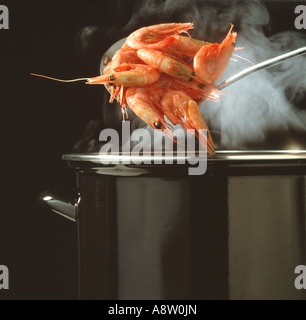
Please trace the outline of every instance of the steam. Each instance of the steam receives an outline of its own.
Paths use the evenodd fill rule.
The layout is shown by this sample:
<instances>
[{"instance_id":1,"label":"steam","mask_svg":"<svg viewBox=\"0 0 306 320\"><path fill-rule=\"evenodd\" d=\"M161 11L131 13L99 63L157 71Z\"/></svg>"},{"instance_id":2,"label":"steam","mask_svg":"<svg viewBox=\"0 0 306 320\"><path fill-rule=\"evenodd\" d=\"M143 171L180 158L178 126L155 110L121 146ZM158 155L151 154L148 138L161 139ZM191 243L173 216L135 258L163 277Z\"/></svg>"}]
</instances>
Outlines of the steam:
<instances>
[{"instance_id":1,"label":"steam","mask_svg":"<svg viewBox=\"0 0 306 320\"><path fill-rule=\"evenodd\" d=\"M81 54L85 54L93 44L94 43L98 33L99 33L99 29L97 26L89 25L91 26L86 26L81 29L78 34L77 38L78 48Z\"/></svg>"},{"instance_id":2,"label":"steam","mask_svg":"<svg viewBox=\"0 0 306 320\"><path fill-rule=\"evenodd\" d=\"M251 75L224 89L220 103L205 101L200 107L205 119L212 131L213 136L221 136L217 148L243 148L250 143L264 143L269 132L278 130L287 131L293 129L306 132L306 111L295 106L301 100L305 99L306 81L306 57L302 56L269 69L263 70ZM264 27L268 25L270 20L269 14L265 6L259 1L228 1L224 2L214 1L184 0L138 0L135 5L133 17L125 27L124 32L129 33L142 26L164 22L194 22L194 29L191 33L193 37L211 42L221 42L228 32L229 27L232 22L238 34L237 47L244 47L247 49L234 52L254 62L255 64L306 45L306 36L300 33L291 31L279 33L267 38L264 33ZM238 62L231 61L220 82L251 65L247 62L235 57Z\"/></svg>"},{"instance_id":3,"label":"steam","mask_svg":"<svg viewBox=\"0 0 306 320\"><path fill-rule=\"evenodd\" d=\"M112 28L104 28L93 26L84 27L78 34L79 53L88 55L95 53L100 55L113 43L141 27L159 23L174 22L194 22L194 30L190 30L192 37L211 42L221 42L229 31L230 23L234 23L234 29L238 34L236 47L245 47L245 49L233 52L251 61L255 64L277 56L306 45L306 35L296 31L288 31L266 36L265 31L269 29L270 23L269 11L260 0L242 1L190 0L138 0L134 1L133 13L128 23L124 22L132 1L116 0L111 6L116 5L116 22ZM257 146L261 148L275 148L274 144L269 143L270 134L274 132L287 136L293 131L301 132L305 141L306 129L306 97L306 56L302 56L273 67L248 76L224 89L219 103L205 101L200 108L212 134L215 143L218 149L242 149ZM119 105L109 105L105 102L103 112L104 124L97 120L89 123L80 141L76 144L75 149L80 152L84 150L88 152L98 151L101 144L98 140L99 132L103 127L111 127L120 132L122 116ZM237 62L231 61L219 83L251 65L247 61L234 57ZM129 118L131 120L132 132L144 124L129 110ZM164 145L162 135L156 135ZM154 131L148 127L149 131L154 135Z\"/></svg>"},{"instance_id":4,"label":"steam","mask_svg":"<svg viewBox=\"0 0 306 320\"><path fill-rule=\"evenodd\" d=\"M306 113L298 109L291 103L298 94L303 97L301 92L306 89L306 60L305 56L284 63L276 67L271 68L252 75L240 81L225 89L226 94L221 99L221 103L217 105L207 102L201 105L204 116L213 128L220 130L221 136L221 147L243 147L246 143L255 141L259 143L265 141L268 131L293 129L306 130ZM245 53L241 51L238 53L257 63L306 45L306 38L301 34L291 31L279 33L268 38L264 35L262 27L268 24L269 18L267 10L259 3L254 1L249 4L245 3L236 7L231 18L240 22L240 29L237 43L237 47L246 47ZM223 77L225 79L248 66L243 60L238 63L231 62Z\"/></svg>"},{"instance_id":5,"label":"steam","mask_svg":"<svg viewBox=\"0 0 306 320\"><path fill-rule=\"evenodd\" d=\"M306 88L305 78L306 72L305 65L305 57L300 57L277 66L252 75L232 85L224 90L226 94L221 99L221 103L216 106L206 102L201 105L201 109L204 115L213 128L221 130L221 146L235 147L244 146L245 143L252 142L260 142L264 141L268 132L278 130L287 131L291 129L302 130L306 130L306 113L298 109L291 103L300 91ZM263 61L300 46L305 45L305 40L297 34L289 32L285 32L269 39L265 38L264 35L259 33L252 42L248 38L248 34L244 32L240 32L240 37L237 42L237 46L244 46L249 49L246 50L247 58L257 63ZM234 63L231 63L224 76L224 79L238 71ZM286 51L284 49L282 44L287 42ZM266 41L266 46L262 47L260 44ZM241 66L245 63L239 62Z\"/></svg>"}]
</instances>

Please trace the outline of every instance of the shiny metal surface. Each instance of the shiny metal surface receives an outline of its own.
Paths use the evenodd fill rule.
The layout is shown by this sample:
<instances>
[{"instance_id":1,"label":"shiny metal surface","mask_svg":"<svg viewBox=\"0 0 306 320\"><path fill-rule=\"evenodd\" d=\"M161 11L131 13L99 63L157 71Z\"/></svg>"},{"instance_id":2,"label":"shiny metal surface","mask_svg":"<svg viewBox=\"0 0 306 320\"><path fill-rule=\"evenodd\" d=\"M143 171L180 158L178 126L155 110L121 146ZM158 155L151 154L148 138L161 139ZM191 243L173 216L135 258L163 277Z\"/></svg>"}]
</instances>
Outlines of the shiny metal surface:
<instances>
[{"instance_id":1,"label":"shiny metal surface","mask_svg":"<svg viewBox=\"0 0 306 320\"><path fill-rule=\"evenodd\" d=\"M244 176L228 177L228 194L227 198L228 208L228 238L229 298L234 299L259 299L263 300L280 299L306 299L306 292L295 288L294 283L295 276L294 271L296 266L305 263L305 179L302 175L260 175L252 177Z\"/></svg>"},{"instance_id":2,"label":"shiny metal surface","mask_svg":"<svg viewBox=\"0 0 306 320\"><path fill-rule=\"evenodd\" d=\"M77 187L82 197L79 207L78 219L80 270L80 299L305 299L305 292L296 290L293 285L295 265L305 264L305 200L306 152L300 151L220 151L213 157L208 158L208 171L203 176L188 176L180 165L168 165L164 172L161 165L142 167L119 163L107 168L100 164L101 157L97 154L72 154L62 156L77 172Z\"/></svg>"},{"instance_id":3,"label":"shiny metal surface","mask_svg":"<svg viewBox=\"0 0 306 320\"><path fill-rule=\"evenodd\" d=\"M62 156L76 172L76 187L80 196L81 201L69 201L50 192L41 195L41 199L56 212L76 219L78 231L79 263L79 299L118 299L122 300L141 299L171 300L178 299L283 299L306 300L306 292L294 288L294 270L296 266L306 264L305 225L306 185L306 152L302 150L294 151L273 151L218 151L216 155L208 158L207 172L200 176L189 176L182 165L154 165L138 166L123 162L123 155L119 156L119 163L107 166L100 163L101 157L97 154L69 154Z\"/></svg>"},{"instance_id":4,"label":"shiny metal surface","mask_svg":"<svg viewBox=\"0 0 306 320\"><path fill-rule=\"evenodd\" d=\"M262 62L248 68L232 76L218 85L216 86L220 89L223 89L247 76L259 71L279 64L283 62L300 56L306 54L306 46L305 46L289 52L278 56L268 60Z\"/></svg>"},{"instance_id":5,"label":"shiny metal surface","mask_svg":"<svg viewBox=\"0 0 306 320\"><path fill-rule=\"evenodd\" d=\"M121 171L125 169L131 170L132 167L137 170L144 167L148 170L152 170L157 168L161 168L164 166L171 166L171 169L182 169L194 160L206 161L207 159L208 165L220 163L230 166L250 166L254 167L267 166L271 166L275 167L280 166L302 166L306 165L306 150L267 150L265 151L216 151L215 156L203 156L199 157L199 153L194 157L183 154L167 155L157 155L145 154L141 156L137 156L128 154L111 155L89 154L69 154L63 155L62 159L67 161L71 167L81 166L102 167L107 167L103 162L108 161L110 167L117 167ZM132 165L140 161L146 161L150 161L150 166L146 165ZM185 164L177 165L179 160L185 162ZM162 162L162 164L155 164L154 160ZM171 163L167 165L167 162Z\"/></svg>"},{"instance_id":6,"label":"shiny metal surface","mask_svg":"<svg viewBox=\"0 0 306 320\"><path fill-rule=\"evenodd\" d=\"M39 196L39 201L43 204L45 205L54 212L72 221L76 222L77 218L77 211L78 205L80 201L80 197L79 196L74 199L69 199L57 193L49 191L43 191Z\"/></svg>"},{"instance_id":7,"label":"shiny metal surface","mask_svg":"<svg viewBox=\"0 0 306 320\"><path fill-rule=\"evenodd\" d=\"M252 151L216 151L216 154L212 156L207 155L208 161L237 161L244 160L248 161L265 160L269 161L286 160L297 160L306 161L306 150L264 150L260 151L256 150ZM98 153L91 154L64 154L62 157L63 160L72 161L86 161L99 163L102 160L110 159L110 156L106 155L101 155ZM137 160L139 158L129 155L120 154L117 156L113 156L123 161L129 159L132 161ZM174 159L180 155L174 155ZM161 156L161 159L165 159L165 156ZM183 155L183 157L187 159L189 158Z\"/></svg>"},{"instance_id":8,"label":"shiny metal surface","mask_svg":"<svg viewBox=\"0 0 306 320\"><path fill-rule=\"evenodd\" d=\"M306 299L304 291L294 289L294 267L305 263L305 166L300 173L295 173L293 164L288 172L281 167L276 171L259 167L255 172L249 168L239 167L236 171L220 170L220 166L208 168L208 172L202 176L160 176L156 174L149 176L122 176L103 173L104 167L98 172L80 167L76 168L78 189L83 197L80 203L78 220L80 260L80 299L87 299L278 299Z\"/></svg>"}]
</instances>

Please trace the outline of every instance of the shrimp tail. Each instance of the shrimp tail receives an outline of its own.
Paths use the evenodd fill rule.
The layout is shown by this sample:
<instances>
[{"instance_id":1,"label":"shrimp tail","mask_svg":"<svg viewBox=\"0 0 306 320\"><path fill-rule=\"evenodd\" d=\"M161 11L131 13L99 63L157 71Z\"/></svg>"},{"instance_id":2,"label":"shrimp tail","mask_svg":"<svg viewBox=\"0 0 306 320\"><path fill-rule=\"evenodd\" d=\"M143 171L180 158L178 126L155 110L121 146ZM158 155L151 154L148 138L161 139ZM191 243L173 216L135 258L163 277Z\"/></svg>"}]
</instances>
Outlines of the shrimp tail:
<instances>
[{"instance_id":1,"label":"shrimp tail","mask_svg":"<svg viewBox=\"0 0 306 320\"><path fill-rule=\"evenodd\" d=\"M202 115L198 106L195 101L191 100L188 103L188 111L184 118L185 119L185 123L183 123L183 128L184 126L185 130L191 129L195 129L195 134L204 149L211 155L215 154L215 148L216 148L214 144L210 133L207 125ZM207 130L207 135L203 134L203 130Z\"/></svg>"},{"instance_id":2,"label":"shrimp tail","mask_svg":"<svg viewBox=\"0 0 306 320\"><path fill-rule=\"evenodd\" d=\"M199 141L204 150L206 150L210 155L214 155L215 153L215 148L216 148L213 142L210 134L208 130L209 129L193 129L193 125L190 121L186 120L185 119L185 123L181 123L181 125L186 131L195 135ZM204 133L203 130L206 130L207 134Z\"/></svg>"},{"instance_id":3,"label":"shrimp tail","mask_svg":"<svg viewBox=\"0 0 306 320\"><path fill-rule=\"evenodd\" d=\"M206 128L207 132L207 134L204 134L203 130L199 131L196 132L196 135L201 144L203 148L207 150L207 151L210 155L214 155L215 153L215 149L216 147L212 140L210 133Z\"/></svg>"},{"instance_id":4,"label":"shrimp tail","mask_svg":"<svg viewBox=\"0 0 306 320\"><path fill-rule=\"evenodd\" d=\"M165 36L169 36L182 33L186 33L188 36L189 34L187 30L193 29L193 23L172 23L174 24L169 24L169 27L159 32L160 34Z\"/></svg>"}]
</instances>

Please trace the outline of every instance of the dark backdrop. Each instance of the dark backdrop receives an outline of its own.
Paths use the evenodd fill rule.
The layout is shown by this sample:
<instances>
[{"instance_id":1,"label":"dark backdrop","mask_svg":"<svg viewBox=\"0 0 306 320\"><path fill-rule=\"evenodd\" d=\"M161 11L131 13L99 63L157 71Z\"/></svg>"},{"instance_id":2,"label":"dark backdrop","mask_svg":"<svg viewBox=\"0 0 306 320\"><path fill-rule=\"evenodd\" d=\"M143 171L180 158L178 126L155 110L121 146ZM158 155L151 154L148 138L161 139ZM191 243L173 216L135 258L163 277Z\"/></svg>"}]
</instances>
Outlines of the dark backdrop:
<instances>
[{"instance_id":1,"label":"dark backdrop","mask_svg":"<svg viewBox=\"0 0 306 320\"><path fill-rule=\"evenodd\" d=\"M40 205L36 199L42 191L51 188L73 189L75 182L74 173L61 158L62 154L72 152L76 143L81 138L88 123L103 128L103 117L102 106L106 98L104 88L99 86L86 86L82 83L64 84L31 77L30 71L67 79L98 75L101 57L107 48L115 41L126 35L121 31L132 15L135 0L65 1L0 1L8 6L10 14L10 30L0 30L0 62L1 148L1 239L0 264L8 266L10 273L10 290L0 290L0 299L77 299L77 248L76 227L74 223L52 213ZM277 32L285 30L294 30L294 8L299 2L278 3L274 1L267 3L272 16L269 32ZM169 21L174 20L176 16L169 13ZM79 44L85 36L85 46ZM160 22L157 17L152 23ZM87 25L93 27L84 30Z\"/></svg>"},{"instance_id":2,"label":"dark backdrop","mask_svg":"<svg viewBox=\"0 0 306 320\"><path fill-rule=\"evenodd\" d=\"M133 6L131 1L34 1L0 2L8 6L10 17L10 30L0 30L1 119L2 163L1 213L1 247L0 264L8 266L10 273L10 290L0 290L0 298L15 299L73 299L77 297L77 256L76 227L74 223L59 216L42 207L37 200L39 194L46 189L72 189L75 182L74 173L61 158L62 154L72 152L75 144L81 137L86 126L91 120L101 120L102 114L101 109L104 97L104 90L101 86L91 87L81 84L63 84L32 77L29 72L41 73L66 78L98 75L101 56L110 45L112 40L120 36L118 31L126 24ZM87 37L88 47L80 45L80 37L85 26L96 26L100 30L95 32L95 27Z\"/></svg>"}]
</instances>

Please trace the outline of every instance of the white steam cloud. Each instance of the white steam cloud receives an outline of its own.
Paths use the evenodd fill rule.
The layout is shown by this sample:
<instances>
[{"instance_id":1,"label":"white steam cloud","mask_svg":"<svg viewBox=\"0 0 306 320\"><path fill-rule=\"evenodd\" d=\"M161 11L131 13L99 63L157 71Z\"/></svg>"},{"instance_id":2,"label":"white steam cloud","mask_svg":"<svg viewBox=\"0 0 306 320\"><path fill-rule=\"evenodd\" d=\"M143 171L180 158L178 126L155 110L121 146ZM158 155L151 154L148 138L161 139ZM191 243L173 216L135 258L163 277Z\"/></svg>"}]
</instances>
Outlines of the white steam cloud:
<instances>
[{"instance_id":1,"label":"white steam cloud","mask_svg":"<svg viewBox=\"0 0 306 320\"><path fill-rule=\"evenodd\" d=\"M224 89L225 95L221 95L221 103L205 101L200 107L203 114L211 130L219 132L220 138L218 148L242 148L250 142L260 143L265 141L268 132L272 130L285 130L294 129L306 132L306 112L294 106L290 101L297 101L305 97L306 85L306 56L302 56L268 69L260 71L241 80ZM225 2L192 0L141 0L136 3L133 17L124 29L125 32L130 32L141 26L164 22L194 22L194 29L191 33L193 37L211 42L221 42L228 31L231 23L238 32L236 47L245 47L246 49L233 52L250 60L255 64L306 45L306 37L301 33L293 31L282 32L269 37L264 35L264 28L269 22L269 14L262 2L256 0L252 1L229 1ZM250 66L246 61L234 57L238 62L231 61L223 77L219 82Z\"/></svg>"}]
</instances>

